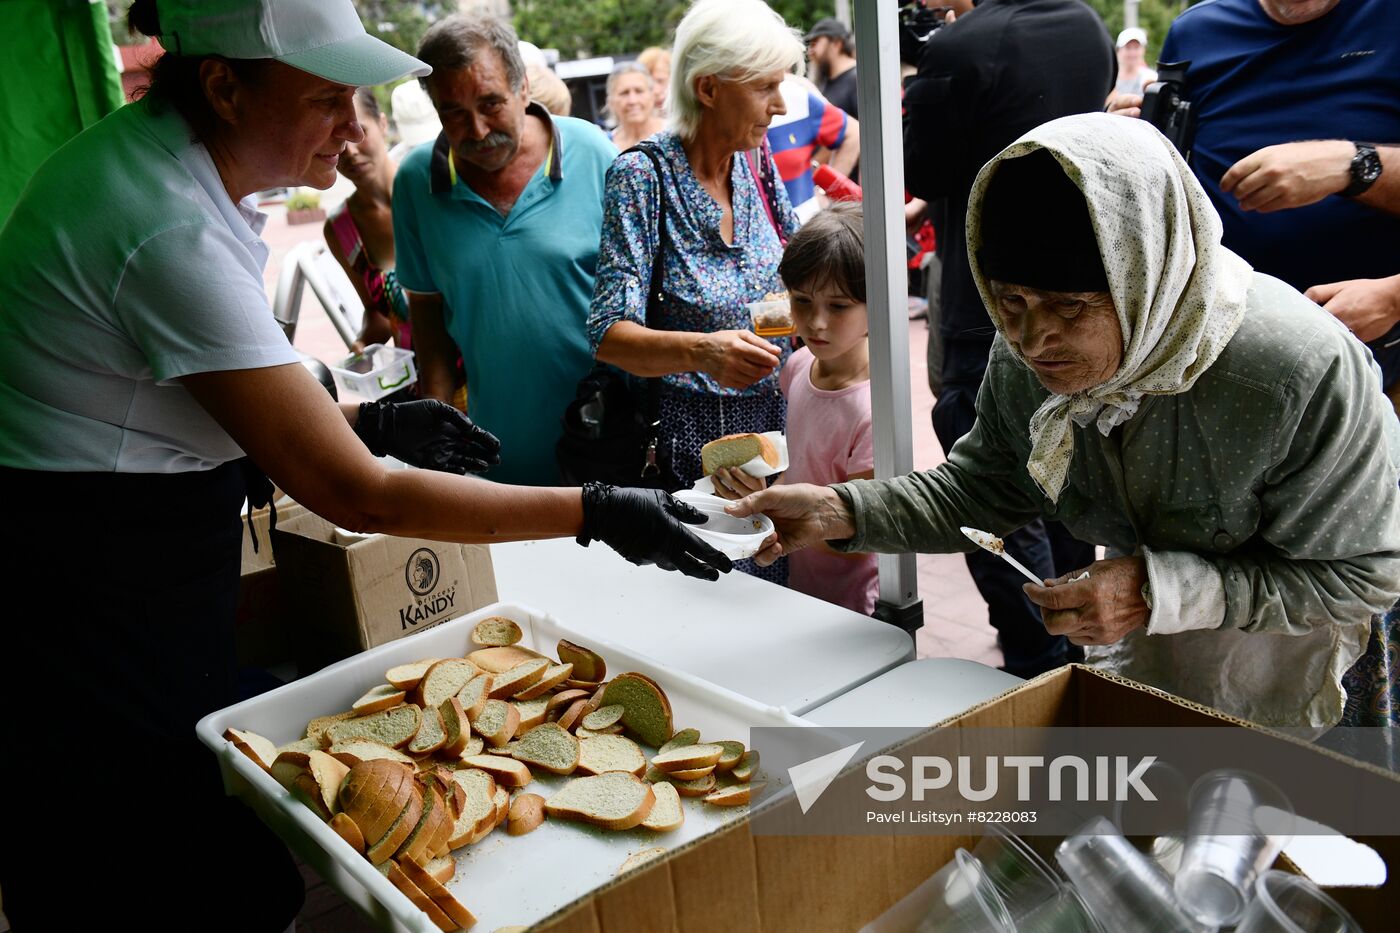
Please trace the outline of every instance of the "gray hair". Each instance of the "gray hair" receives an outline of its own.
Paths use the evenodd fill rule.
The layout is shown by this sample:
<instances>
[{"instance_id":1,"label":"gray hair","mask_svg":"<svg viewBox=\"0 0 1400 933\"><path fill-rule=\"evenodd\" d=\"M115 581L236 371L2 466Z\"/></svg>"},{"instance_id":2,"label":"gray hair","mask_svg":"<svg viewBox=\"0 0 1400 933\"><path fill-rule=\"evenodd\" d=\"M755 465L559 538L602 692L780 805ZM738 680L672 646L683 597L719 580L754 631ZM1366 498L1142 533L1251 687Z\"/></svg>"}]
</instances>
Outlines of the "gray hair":
<instances>
[{"instance_id":1,"label":"gray hair","mask_svg":"<svg viewBox=\"0 0 1400 933\"><path fill-rule=\"evenodd\" d=\"M424 35L415 56L433 68L433 72L462 70L472 66L483 48L494 50L503 63L511 91L518 91L522 86L526 72L516 32L508 23L494 16L472 13L454 13L438 21ZM428 88L428 78L419 78L424 87Z\"/></svg>"},{"instance_id":2,"label":"gray hair","mask_svg":"<svg viewBox=\"0 0 1400 933\"><path fill-rule=\"evenodd\" d=\"M797 30L787 26L782 17L761 0L699 0L687 13L678 26L673 51L673 70L668 105L673 129L684 139L693 139L698 128L702 110L695 93L695 83L701 76L714 75L733 81L750 81L774 70L793 71L805 60L805 47Z\"/></svg>"},{"instance_id":3,"label":"gray hair","mask_svg":"<svg viewBox=\"0 0 1400 933\"><path fill-rule=\"evenodd\" d=\"M639 61L633 60L619 63L614 67L608 77L606 85L606 96L611 97L617 82L622 76L629 74L638 74L644 77L649 88L654 87L654 80L648 68Z\"/></svg>"}]
</instances>

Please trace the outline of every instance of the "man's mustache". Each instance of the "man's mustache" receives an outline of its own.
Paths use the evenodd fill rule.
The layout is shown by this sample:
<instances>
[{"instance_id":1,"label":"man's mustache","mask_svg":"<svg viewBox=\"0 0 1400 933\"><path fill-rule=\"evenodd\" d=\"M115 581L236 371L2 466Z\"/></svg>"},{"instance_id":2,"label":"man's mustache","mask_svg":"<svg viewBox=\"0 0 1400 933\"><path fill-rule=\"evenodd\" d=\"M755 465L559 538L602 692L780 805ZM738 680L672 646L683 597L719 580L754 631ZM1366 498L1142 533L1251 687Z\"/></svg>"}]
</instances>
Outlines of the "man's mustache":
<instances>
[{"instance_id":1,"label":"man's mustache","mask_svg":"<svg viewBox=\"0 0 1400 933\"><path fill-rule=\"evenodd\" d=\"M470 152L493 148L508 144L512 141L512 137L506 133L498 131L489 134L483 139L477 142L465 141L461 144L463 149Z\"/></svg>"}]
</instances>

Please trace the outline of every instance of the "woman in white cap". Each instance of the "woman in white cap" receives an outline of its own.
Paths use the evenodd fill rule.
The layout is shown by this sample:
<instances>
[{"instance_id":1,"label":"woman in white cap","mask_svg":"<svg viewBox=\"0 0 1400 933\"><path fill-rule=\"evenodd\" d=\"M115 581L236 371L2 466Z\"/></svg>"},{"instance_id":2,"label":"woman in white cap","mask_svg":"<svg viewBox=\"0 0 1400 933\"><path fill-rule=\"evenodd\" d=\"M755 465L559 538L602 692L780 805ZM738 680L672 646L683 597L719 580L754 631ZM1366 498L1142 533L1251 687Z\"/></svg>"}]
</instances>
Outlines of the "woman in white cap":
<instances>
[{"instance_id":1,"label":"woman in white cap","mask_svg":"<svg viewBox=\"0 0 1400 933\"><path fill-rule=\"evenodd\" d=\"M1138 27L1129 27L1122 30L1117 37L1116 45L1118 64L1118 74L1116 83L1106 102L1106 109L1116 97L1124 95L1141 95L1146 86L1157 80L1157 72L1146 65L1145 57L1146 53L1147 37L1146 31Z\"/></svg>"},{"instance_id":2,"label":"woman in white cap","mask_svg":"<svg viewBox=\"0 0 1400 933\"><path fill-rule=\"evenodd\" d=\"M148 94L69 141L36 172L0 233L0 475L9 491L6 566L42 595L44 612L7 625L0 796L11 808L28 808L31 833L0 846L0 878L6 914L17 931L79 924L100 913L148 929L282 930L297 912L303 886L283 847L222 793L214 760L194 739L197 719L236 700L234 622L239 584L241 505L265 501L271 487L250 459L296 500L341 527L470 543L564 536L603 540L629 559L712 579L730 563L684 528L700 517L663 494L593 485L580 489L514 488L458 475L496 460L496 440L451 407L432 401L339 407L303 367L272 317L264 288L262 217L248 196L275 186L330 186L346 146L363 138L352 100L355 88L428 72L424 64L366 34L350 0L137 0L128 22L164 45ZM44 775L91 754L73 794ZM77 853L82 904L52 896ZM426 469L389 471L374 455L391 454Z\"/></svg>"},{"instance_id":3,"label":"woman in white cap","mask_svg":"<svg viewBox=\"0 0 1400 933\"><path fill-rule=\"evenodd\" d=\"M1390 611L1400 593L1400 428L1379 388L1370 354L1335 319L1283 282L1255 271L1221 244L1221 222L1192 172L1159 131L1142 121L1087 114L1051 121L1027 133L982 168L970 194L967 237L973 275L998 334L977 400L977 423L934 470L886 480L819 486L776 486L731 506L741 515L760 510L775 520L779 533L759 562L824 539L844 551L945 552L972 549L960 525L1006 534L1038 516L1063 521L1077 539L1106 545L1111 556L1044 586L1025 585L1050 631L1086 648L1089 663L1266 726L1393 725L1400 711L1393 668L1400 618Z\"/></svg>"}]
</instances>

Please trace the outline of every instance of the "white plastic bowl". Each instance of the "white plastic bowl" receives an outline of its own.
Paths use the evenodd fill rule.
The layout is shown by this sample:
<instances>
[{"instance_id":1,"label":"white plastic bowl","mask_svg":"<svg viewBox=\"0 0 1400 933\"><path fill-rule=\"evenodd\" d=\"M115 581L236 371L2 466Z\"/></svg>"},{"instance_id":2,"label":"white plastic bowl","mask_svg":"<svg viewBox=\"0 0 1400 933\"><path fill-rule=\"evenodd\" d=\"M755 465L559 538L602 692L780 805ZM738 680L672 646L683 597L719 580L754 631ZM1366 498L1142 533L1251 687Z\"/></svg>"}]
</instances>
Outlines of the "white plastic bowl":
<instances>
[{"instance_id":1,"label":"white plastic bowl","mask_svg":"<svg viewBox=\"0 0 1400 933\"><path fill-rule=\"evenodd\" d=\"M703 525L687 525L700 538L733 560L747 559L757 553L766 538L774 532L775 527L771 519L761 514L740 519L727 513L724 508L731 502L717 496L703 494L688 490L683 490L675 494L675 498L688 504L700 511L707 519Z\"/></svg>"}]
</instances>

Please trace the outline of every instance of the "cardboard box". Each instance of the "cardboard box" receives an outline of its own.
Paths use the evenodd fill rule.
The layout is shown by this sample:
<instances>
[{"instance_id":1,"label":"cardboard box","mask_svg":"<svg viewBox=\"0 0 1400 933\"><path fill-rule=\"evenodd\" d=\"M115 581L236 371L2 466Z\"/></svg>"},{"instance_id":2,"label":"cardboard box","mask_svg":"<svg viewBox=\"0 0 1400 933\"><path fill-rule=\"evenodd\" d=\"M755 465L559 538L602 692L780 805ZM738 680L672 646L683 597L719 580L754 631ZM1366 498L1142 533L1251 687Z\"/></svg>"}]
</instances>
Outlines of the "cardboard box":
<instances>
[{"instance_id":1,"label":"cardboard box","mask_svg":"<svg viewBox=\"0 0 1400 933\"><path fill-rule=\"evenodd\" d=\"M754 835L748 818L714 835L676 849L650 866L567 906L532 929L552 933L601 933L649 930L701 931L719 928L764 933L835 931L853 933L885 912L951 858L957 847L969 847L981 836L975 829L968 835L795 836ZM1046 674L1017 689L939 724L939 728L1092 726L1153 727L1253 726L1146 687L1077 665ZM1327 892L1346 907L1366 930L1393 929L1396 906L1400 906L1400 878L1378 888L1329 888ZM1317 768L1363 769L1400 803L1400 777L1321 750L1303 749L1302 754L1317 755ZM1400 869L1400 836L1351 837L1373 848L1387 864L1392 878ZM861 769L838 776L827 795L848 779L867 784ZM776 807L799 807L791 796ZM1258 728L1268 741L1293 742L1286 737L1271 738Z\"/></svg>"},{"instance_id":2,"label":"cardboard box","mask_svg":"<svg viewBox=\"0 0 1400 933\"><path fill-rule=\"evenodd\" d=\"M497 601L496 583L488 546L454 544L385 535L348 536L314 513L306 512L284 522L281 518L272 534L279 584L288 609L298 667L306 673L361 651L424 630Z\"/></svg>"},{"instance_id":3,"label":"cardboard box","mask_svg":"<svg viewBox=\"0 0 1400 933\"><path fill-rule=\"evenodd\" d=\"M293 659L293 652L270 534L271 513L269 508L262 508L242 517L242 552L239 605L237 609L235 635L239 666L271 667ZM283 496L276 509L279 525L306 513L306 509ZM253 544L254 534L258 543L255 551Z\"/></svg>"}]
</instances>

